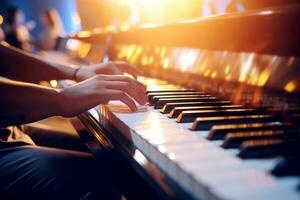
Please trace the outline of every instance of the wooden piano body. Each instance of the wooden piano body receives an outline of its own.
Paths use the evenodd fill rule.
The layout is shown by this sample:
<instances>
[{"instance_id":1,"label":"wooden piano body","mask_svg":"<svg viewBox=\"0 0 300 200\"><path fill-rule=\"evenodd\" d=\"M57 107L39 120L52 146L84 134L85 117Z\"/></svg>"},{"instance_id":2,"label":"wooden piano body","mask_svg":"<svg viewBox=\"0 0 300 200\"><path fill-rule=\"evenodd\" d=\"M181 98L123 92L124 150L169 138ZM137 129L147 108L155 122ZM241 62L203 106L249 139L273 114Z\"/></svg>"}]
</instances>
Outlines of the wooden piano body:
<instances>
[{"instance_id":1,"label":"wooden piano body","mask_svg":"<svg viewBox=\"0 0 300 200\"><path fill-rule=\"evenodd\" d=\"M75 38L91 44L105 44L103 51L103 60L125 60L143 69L148 77L155 78L159 84L169 84L204 92L223 100L231 101L235 105L241 105L246 108L262 110L279 118L280 123L289 123L298 124L300 103L299 95L300 87L300 28L299 24L300 14L300 5L292 5L275 8L222 15L174 22L162 24L150 24L139 27L123 27L119 30L100 30L78 34ZM253 174L252 184L257 184L256 190L261 185L262 189L251 192L251 186L247 194L242 194L246 189L238 186L235 194L229 194L222 196L224 190L214 188L196 179L193 174L181 172L182 166L171 159L173 154L169 154L162 158L160 154L164 153L162 149L156 149L128 124L139 126L138 122L143 123L147 127L147 122L155 125L148 125L153 132L168 132L170 127L175 131L177 126L173 119L171 126L157 125L168 120L167 115L160 115L159 111L148 106L149 119L143 121L144 114L135 113L131 114L116 112L108 105L102 105L78 116L85 130L81 132L83 138L92 150L100 147L114 148L121 152L135 169L138 175L144 178L159 199L252 199L280 199L285 196L287 200L300 198L300 191L296 188L300 183L299 175L293 175L288 183L295 182L294 186L286 187L280 185L283 180L272 175L266 170L259 171L264 175ZM232 180L228 180L228 191L235 191L230 185L234 181L240 181L241 185L245 179L238 179L239 174L233 174ZM149 87L158 88L153 85L153 79L141 78ZM190 124L177 127L193 134ZM299 151L292 157L299 163ZM188 144L180 144L183 150L189 149ZM158 163L161 159L170 159L163 163ZM208 148L205 154L209 154L212 149ZM246 161L233 156L242 163ZM218 184L221 188L227 186ZM225 150L218 146L217 149ZM135 120L135 124L130 121Z\"/></svg>"}]
</instances>

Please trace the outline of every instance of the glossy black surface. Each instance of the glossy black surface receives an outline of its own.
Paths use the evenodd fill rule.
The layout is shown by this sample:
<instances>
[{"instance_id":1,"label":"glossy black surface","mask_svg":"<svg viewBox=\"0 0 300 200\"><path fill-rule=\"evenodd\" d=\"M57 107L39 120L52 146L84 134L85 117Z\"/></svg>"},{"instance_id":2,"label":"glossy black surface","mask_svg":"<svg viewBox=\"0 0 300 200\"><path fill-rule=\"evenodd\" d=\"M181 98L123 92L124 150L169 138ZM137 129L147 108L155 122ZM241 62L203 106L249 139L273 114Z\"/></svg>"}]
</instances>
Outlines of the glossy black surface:
<instances>
[{"instance_id":1,"label":"glossy black surface","mask_svg":"<svg viewBox=\"0 0 300 200\"><path fill-rule=\"evenodd\" d=\"M274 122L278 120L277 118L271 115L250 115L248 116L234 116L226 117L228 116L222 117L200 117L195 120L191 129L195 131L200 130L209 130L212 126L216 125L235 124L241 124L245 123L249 124L253 123L257 123Z\"/></svg>"}]
</instances>

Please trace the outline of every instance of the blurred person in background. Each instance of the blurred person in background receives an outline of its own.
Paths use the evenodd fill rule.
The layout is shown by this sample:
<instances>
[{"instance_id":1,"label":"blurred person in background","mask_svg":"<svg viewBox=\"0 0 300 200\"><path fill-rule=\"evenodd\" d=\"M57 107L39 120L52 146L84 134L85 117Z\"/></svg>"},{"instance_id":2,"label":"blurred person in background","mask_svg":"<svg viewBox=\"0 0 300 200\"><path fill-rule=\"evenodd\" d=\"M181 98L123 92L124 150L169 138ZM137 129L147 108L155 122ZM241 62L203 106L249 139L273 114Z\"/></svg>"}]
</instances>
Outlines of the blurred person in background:
<instances>
[{"instance_id":1,"label":"blurred person in background","mask_svg":"<svg viewBox=\"0 0 300 200\"><path fill-rule=\"evenodd\" d=\"M5 40L8 44L26 51L32 51L32 46L30 40L31 40L30 36L29 29L33 29L35 27L35 23L31 21L27 24L25 23L24 14L22 10L16 7L9 7L7 10L6 18L5 31Z\"/></svg>"},{"instance_id":2,"label":"blurred person in background","mask_svg":"<svg viewBox=\"0 0 300 200\"><path fill-rule=\"evenodd\" d=\"M1 26L0 27L0 42L4 40L5 39L5 35L3 30Z\"/></svg>"},{"instance_id":3,"label":"blurred person in background","mask_svg":"<svg viewBox=\"0 0 300 200\"><path fill-rule=\"evenodd\" d=\"M37 40L37 47L41 50L52 50L55 48L56 42L59 36L62 36L64 33L64 28L60 17L58 13L55 9L48 9L43 12L41 18L44 29L40 34Z\"/></svg>"}]
</instances>

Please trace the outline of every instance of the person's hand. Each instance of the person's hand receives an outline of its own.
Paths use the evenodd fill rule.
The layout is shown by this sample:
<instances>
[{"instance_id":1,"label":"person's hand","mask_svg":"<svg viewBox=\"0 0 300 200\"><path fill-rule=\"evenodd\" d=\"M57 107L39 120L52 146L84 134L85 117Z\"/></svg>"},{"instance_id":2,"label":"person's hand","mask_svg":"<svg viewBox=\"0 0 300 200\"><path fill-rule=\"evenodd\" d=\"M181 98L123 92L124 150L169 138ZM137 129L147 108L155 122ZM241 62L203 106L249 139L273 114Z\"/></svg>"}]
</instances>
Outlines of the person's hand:
<instances>
[{"instance_id":1,"label":"person's hand","mask_svg":"<svg viewBox=\"0 0 300 200\"><path fill-rule=\"evenodd\" d=\"M86 80L67 88L62 89L60 92L62 94L63 100L62 111L64 116L70 117L71 116L75 116L81 113L100 104L105 103L111 100L119 100L126 104L133 112L137 111L137 107L135 101L142 105L147 102L147 98L145 93L146 87L134 79L125 76L119 75L96 75L91 78Z\"/></svg>"},{"instance_id":2,"label":"person's hand","mask_svg":"<svg viewBox=\"0 0 300 200\"><path fill-rule=\"evenodd\" d=\"M83 67L79 68L75 75L75 77L76 81L80 81L85 80L94 76L95 75L99 74L110 75L121 75L125 73L131 74L135 78L140 75L143 75L143 72L139 69L131 65L126 62L120 61L116 62L113 62L97 64L92 65L85 67Z\"/></svg>"}]
</instances>

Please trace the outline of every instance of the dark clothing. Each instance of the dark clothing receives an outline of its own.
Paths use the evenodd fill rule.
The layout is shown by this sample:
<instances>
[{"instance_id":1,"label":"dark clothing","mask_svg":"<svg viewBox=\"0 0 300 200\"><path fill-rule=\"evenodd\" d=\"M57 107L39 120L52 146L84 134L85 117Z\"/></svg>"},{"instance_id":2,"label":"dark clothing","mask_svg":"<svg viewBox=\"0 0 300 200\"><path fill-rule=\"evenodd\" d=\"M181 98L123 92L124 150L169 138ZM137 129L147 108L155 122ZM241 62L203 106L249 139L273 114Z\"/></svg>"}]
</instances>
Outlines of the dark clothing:
<instances>
[{"instance_id":1,"label":"dark clothing","mask_svg":"<svg viewBox=\"0 0 300 200\"><path fill-rule=\"evenodd\" d=\"M12 46L16 47L17 48L22 49L22 42L18 39L16 31L8 31L5 35L5 41Z\"/></svg>"},{"instance_id":2,"label":"dark clothing","mask_svg":"<svg viewBox=\"0 0 300 200\"><path fill-rule=\"evenodd\" d=\"M6 143L0 143L2 146L0 149L0 192L1 199L101 199L120 199L120 194L119 190L114 183L115 182L115 176L119 176L119 172L115 170L114 166L116 165L114 156L111 152L104 150L98 152L99 160L97 161L92 154L89 153L78 137L67 134L59 133L52 131L41 132L41 130L28 130L31 137L36 144L47 146L55 146L55 148L43 147L28 143L28 138L22 141L22 136L20 141L7 142L5 147L2 145ZM24 136L19 128L9 129L14 130L19 135Z\"/></svg>"},{"instance_id":3,"label":"dark clothing","mask_svg":"<svg viewBox=\"0 0 300 200\"><path fill-rule=\"evenodd\" d=\"M88 196L98 197L102 199L120 199L120 194L117 188L113 183L114 179L112 175L112 169L109 164L109 160L102 159L102 162L98 164L92 155L88 153L44 147L28 145L24 146L5 149L0 151L0 176L1 200L3 196L9 199L81 199ZM109 158L108 152L103 151L103 157Z\"/></svg>"}]
</instances>

